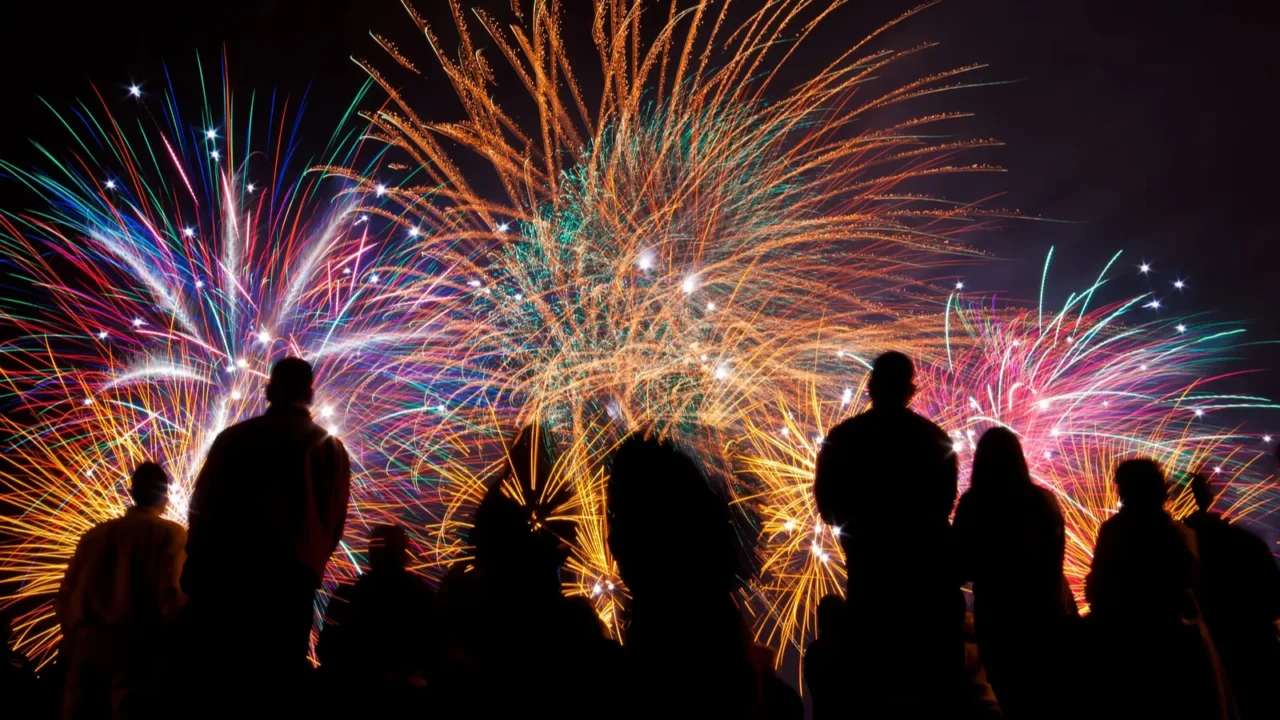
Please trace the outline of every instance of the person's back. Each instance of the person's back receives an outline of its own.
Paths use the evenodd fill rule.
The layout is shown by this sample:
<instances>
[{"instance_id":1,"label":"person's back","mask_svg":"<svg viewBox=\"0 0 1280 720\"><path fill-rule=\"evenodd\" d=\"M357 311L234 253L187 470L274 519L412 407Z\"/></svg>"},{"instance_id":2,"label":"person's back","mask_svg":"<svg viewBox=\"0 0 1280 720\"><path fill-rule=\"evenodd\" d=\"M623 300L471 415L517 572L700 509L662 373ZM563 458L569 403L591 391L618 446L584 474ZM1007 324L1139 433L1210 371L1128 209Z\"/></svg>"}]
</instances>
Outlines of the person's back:
<instances>
[{"instance_id":1,"label":"person's back","mask_svg":"<svg viewBox=\"0 0 1280 720\"><path fill-rule=\"evenodd\" d=\"M182 588L190 597L193 654L203 665L194 681L226 702L267 689L280 698L287 695L289 683L300 679L307 666L305 661L314 614L314 594L323 577L327 561L342 536L349 494L349 460L342 442L312 421L308 409L313 397L311 366L298 358L286 358L275 364L266 391L269 407L265 414L227 429L215 439L197 481L190 504L186 567L182 576ZM272 673L287 674L290 682L269 682ZM196 707L214 713L214 707ZM252 645L252 654L241 650Z\"/></svg>"},{"instance_id":2,"label":"person's back","mask_svg":"<svg viewBox=\"0 0 1280 720\"><path fill-rule=\"evenodd\" d=\"M403 529L394 525L380 525L371 530L368 553L370 568L354 584L343 586L329 599L324 629L317 644L316 653L325 676L336 681L328 688L340 706L372 712L412 711L434 679L434 672L439 665L442 637L435 595L423 579L407 570L407 538Z\"/></svg>"},{"instance_id":3,"label":"person's back","mask_svg":"<svg viewBox=\"0 0 1280 720\"><path fill-rule=\"evenodd\" d=\"M877 358L869 380L872 408L829 431L817 458L814 494L823 521L839 529L848 573L847 598L850 614L868 619L865 659L854 672L854 681L867 684L865 692L854 689L855 702L873 712L942 713L954 706L964 674L963 599L951 562L949 517L957 491L957 463L950 439L940 428L907 408L914 393L914 369L909 358L899 353L887 353Z\"/></svg>"},{"instance_id":4,"label":"person's back","mask_svg":"<svg viewBox=\"0 0 1280 720\"><path fill-rule=\"evenodd\" d=\"M1033 484L1018 439L1011 431L998 427L987 431L979 441L974 455L971 487L961 499L955 515L954 538L961 578L973 581L974 622L983 664L1006 718L1043 718L1073 715L1063 697L1070 692L1058 685L1070 668L1069 623L1078 616L1063 570L1065 547L1064 519L1056 498L1048 491Z\"/></svg>"},{"instance_id":5,"label":"person's back","mask_svg":"<svg viewBox=\"0 0 1280 720\"><path fill-rule=\"evenodd\" d=\"M621 677L630 685L617 705L627 717L757 717L766 711L767 680L758 669L750 637L731 596L739 575L736 538L726 503L713 492L693 461L668 442L635 434L622 442L614 454L607 493L608 543L632 599L625 649L626 669ZM671 543L694 553L689 562L670 563Z\"/></svg>"},{"instance_id":6,"label":"person's back","mask_svg":"<svg viewBox=\"0 0 1280 720\"><path fill-rule=\"evenodd\" d=\"M1152 460L1129 460L1119 465L1114 476L1123 507L1101 526L1086 587L1098 648L1096 660L1105 670L1099 674L1105 686L1100 695L1108 701L1098 711L1108 717L1144 716L1174 718L1224 718L1232 715L1229 697L1217 656L1201 617L1196 595L1198 562L1195 537L1187 527L1171 518L1163 508L1166 490L1162 471Z\"/></svg>"},{"instance_id":7,"label":"person's back","mask_svg":"<svg viewBox=\"0 0 1280 720\"><path fill-rule=\"evenodd\" d=\"M1280 574L1274 557L1264 541L1244 528L1229 522L1210 510L1214 499L1206 476L1198 473L1191 481L1198 510L1185 519L1185 523L1196 535L1200 564L1200 598L1203 613L1230 680L1241 719L1280 717L1280 700L1274 691L1275 678L1280 677L1280 640L1277 636L1277 621L1280 617Z\"/></svg>"},{"instance_id":8,"label":"person's back","mask_svg":"<svg viewBox=\"0 0 1280 720\"><path fill-rule=\"evenodd\" d=\"M167 628L184 602L178 583L183 561L186 534L181 525L161 517L167 504L168 476L156 463L142 463L133 474L130 487L135 504L122 517L99 524L82 538L65 573L55 604L63 635L59 659L67 665L62 717L117 717L138 715L157 703L160 655L165 648Z\"/></svg>"},{"instance_id":9,"label":"person's back","mask_svg":"<svg viewBox=\"0 0 1280 720\"><path fill-rule=\"evenodd\" d=\"M614 699L610 685L617 680L617 644L607 638L593 608L581 598L566 598L562 592L560 574L577 526L563 518L565 504L571 501L571 493L551 476L556 457L551 436L538 426L528 426L519 433L509 448L504 469L493 479L476 513L470 539L476 552L473 576L476 607L466 641L476 673L457 689L464 694L455 700L446 697L446 713L466 710L478 717L507 717L521 714L594 717ZM521 498L521 503L511 498L505 490ZM501 685L503 693L488 690Z\"/></svg>"}]
</instances>

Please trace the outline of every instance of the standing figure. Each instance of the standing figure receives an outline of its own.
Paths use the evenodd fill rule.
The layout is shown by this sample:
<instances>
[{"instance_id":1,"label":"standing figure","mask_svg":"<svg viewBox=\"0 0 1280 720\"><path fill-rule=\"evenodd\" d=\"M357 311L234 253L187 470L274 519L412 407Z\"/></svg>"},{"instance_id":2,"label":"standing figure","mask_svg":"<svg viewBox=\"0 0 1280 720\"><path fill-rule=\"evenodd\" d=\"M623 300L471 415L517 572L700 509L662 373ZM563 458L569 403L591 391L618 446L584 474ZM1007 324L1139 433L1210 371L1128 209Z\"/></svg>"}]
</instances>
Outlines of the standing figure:
<instances>
[{"instance_id":1,"label":"standing figure","mask_svg":"<svg viewBox=\"0 0 1280 720\"><path fill-rule=\"evenodd\" d=\"M1074 715L1065 699L1072 695L1069 688L1058 685L1071 675L1070 631L1079 614L1063 572L1065 545L1064 517L1055 495L1033 483L1017 436L1009 430L999 426L984 432L974 452L971 486L961 499L955 515L954 536L961 579L973 582L974 620L981 660L1005 718L1061 718Z\"/></svg>"},{"instance_id":2,"label":"standing figure","mask_svg":"<svg viewBox=\"0 0 1280 720\"><path fill-rule=\"evenodd\" d=\"M957 462L950 438L939 427L908 409L915 392L912 360L900 353L888 352L875 359L868 386L873 407L829 431L817 458L814 494L823 521L839 533L846 558L848 616L860 618L858 653L846 653L849 677L845 714L858 708L870 716L943 716L954 711L965 685L963 624L964 600L951 561L949 517L957 494Z\"/></svg>"},{"instance_id":3,"label":"standing figure","mask_svg":"<svg viewBox=\"0 0 1280 720\"><path fill-rule=\"evenodd\" d=\"M1151 459L1135 459L1122 462L1114 473L1121 509L1100 527L1090 572L1086 579L1086 596L1091 606L1090 622L1095 632L1091 646L1099 685L1094 717L1119 718L1144 717L1194 720L1210 720L1235 717L1220 664L1200 613L1197 595L1199 564L1195 534L1165 511L1166 485L1162 469Z\"/></svg>"},{"instance_id":4,"label":"standing figure","mask_svg":"<svg viewBox=\"0 0 1280 720\"><path fill-rule=\"evenodd\" d=\"M1225 520L1217 513L1211 512L1214 496L1207 476L1197 473L1190 482L1198 509L1184 521L1196 534L1200 560L1200 598L1204 616L1228 677L1242 720L1280 717L1280 697L1276 691L1276 683L1280 675L1280 626L1280 573L1275 558L1264 541L1244 528Z\"/></svg>"},{"instance_id":5,"label":"standing figure","mask_svg":"<svg viewBox=\"0 0 1280 720\"><path fill-rule=\"evenodd\" d=\"M152 461L140 464L130 479L130 493L134 504L122 517L97 525L82 537L66 570L55 604L63 636L59 650L60 662L67 664L62 709L62 718L131 718L156 716L163 688L160 680L171 622L184 602L178 581L183 565L186 533L180 524L160 517L167 506L169 479L163 468Z\"/></svg>"},{"instance_id":6,"label":"standing figure","mask_svg":"<svg viewBox=\"0 0 1280 720\"><path fill-rule=\"evenodd\" d=\"M398 525L377 525L370 531L367 554L370 568L353 584L340 587L328 602L324 629L317 644L317 655L326 677L335 681L328 686L328 695L346 711L341 715L413 713L422 702L440 664L442 630L434 593L423 579L407 569L408 552L406 531Z\"/></svg>"},{"instance_id":7,"label":"standing figure","mask_svg":"<svg viewBox=\"0 0 1280 720\"><path fill-rule=\"evenodd\" d=\"M190 598L190 621L197 666L192 704L197 711L216 711L218 703L238 704L250 696L259 707L274 707L305 677L309 639L314 616L314 598L330 556L342 536L347 509L350 477L349 458L341 441L312 420L309 410L313 397L311 365L299 358L285 358L274 365L266 389L267 413L226 429L215 440L197 480L190 504L188 558L181 585Z\"/></svg>"}]
</instances>

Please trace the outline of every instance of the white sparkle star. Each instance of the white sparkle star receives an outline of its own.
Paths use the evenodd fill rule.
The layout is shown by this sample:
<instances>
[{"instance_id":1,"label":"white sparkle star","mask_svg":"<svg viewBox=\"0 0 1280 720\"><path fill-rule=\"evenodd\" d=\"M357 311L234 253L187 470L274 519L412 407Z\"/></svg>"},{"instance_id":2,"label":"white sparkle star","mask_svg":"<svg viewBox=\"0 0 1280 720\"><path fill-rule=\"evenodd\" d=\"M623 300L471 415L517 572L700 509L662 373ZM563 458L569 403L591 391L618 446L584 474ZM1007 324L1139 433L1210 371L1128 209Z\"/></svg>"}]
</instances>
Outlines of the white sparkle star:
<instances>
[{"instance_id":1,"label":"white sparkle star","mask_svg":"<svg viewBox=\"0 0 1280 720\"><path fill-rule=\"evenodd\" d=\"M1185 288L1185 283L1182 279L1178 279L1172 284L1176 289L1181 290Z\"/></svg>"},{"instance_id":2,"label":"white sparkle star","mask_svg":"<svg viewBox=\"0 0 1280 720\"><path fill-rule=\"evenodd\" d=\"M1140 273L1144 274L1148 274L1151 270L1151 266L1144 262L1139 267Z\"/></svg>"},{"instance_id":3,"label":"white sparkle star","mask_svg":"<svg viewBox=\"0 0 1280 720\"><path fill-rule=\"evenodd\" d=\"M219 151L215 150L214 150L210 152L210 154L211 158L216 161L220 159L220 155Z\"/></svg>"},{"instance_id":4,"label":"white sparkle star","mask_svg":"<svg viewBox=\"0 0 1280 720\"><path fill-rule=\"evenodd\" d=\"M1176 330L1180 333L1184 333L1187 329L1185 325L1183 324L1179 324L1176 326Z\"/></svg>"},{"instance_id":5,"label":"white sparkle star","mask_svg":"<svg viewBox=\"0 0 1280 720\"><path fill-rule=\"evenodd\" d=\"M205 134L207 139L212 140L217 138L217 133L216 129L206 129Z\"/></svg>"},{"instance_id":6,"label":"white sparkle star","mask_svg":"<svg viewBox=\"0 0 1280 720\"><path fill-rule=\"evenodd\" d=\"M961 281L957 281L955 285L955 289L958 290L963 290L965 284Z\"/></svg>"},{"instance_id":7,"label":"white sparkle star","mask_svg":"<svg viewBox=\"0 0 1280 720\"><path fill-rule=\"evenodd\" d=\"M115 180L108 179L105 183L105 188L109 190L115 189L116 185Z\"/></svg>"},{"instance_id":8,"label":"white sparkle star","mask_svg":"<svg viewBox=\"0 0 1280 720\"><path fill-rule=\"evenodd\" d=\"M139 86L135 84L129 85L128 91L131 96L137 98L141 97L141 90Z\"/></svg>"}]
</instances>

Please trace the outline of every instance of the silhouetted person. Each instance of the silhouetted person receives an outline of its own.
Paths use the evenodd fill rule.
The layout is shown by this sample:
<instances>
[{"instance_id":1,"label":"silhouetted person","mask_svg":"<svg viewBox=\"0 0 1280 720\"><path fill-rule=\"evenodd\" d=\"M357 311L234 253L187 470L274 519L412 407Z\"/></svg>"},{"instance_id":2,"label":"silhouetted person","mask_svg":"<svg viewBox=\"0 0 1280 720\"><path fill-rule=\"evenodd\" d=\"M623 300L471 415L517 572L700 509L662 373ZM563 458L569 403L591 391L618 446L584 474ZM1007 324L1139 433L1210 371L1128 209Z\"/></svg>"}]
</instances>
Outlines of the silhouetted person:
<instances>
[{"instance_id":1,"label":"silhouetted person","mask_svg":"<svg viewBox=\"0 0 1280 720\"><path fill-rule=\"evenodd\" d=\"M442 627L437 613L435 594L422 578L407 570L408 542L404 529L396 525L376 525L370 533L368 547L369 569L353 584L340 587L327 604L325 625L316 648L326 678L330 679L329 694L348 714L411 712L415 703L420 703L440 661Z\"/></svg>"},{"instance_id":2,"label":"silhouetted person","mask_svg":"<svg viewBox=\"0 0 1280 720\"><path fill-rule=\"evenodd\" d=\"M12 619L9 611L0 611L0 707L13 716L22 718L43 716L41 705L42 695L34 670L33 664L20 652L12 647Z\"/></svg>"},{"instance_id":3,"label":"silhouetted person","mask_svg":"<svg viewBox=\"0 0 1280 720\"><path fill-rule=\"evenodd\" d=\"M890 351L875 360L868 384L872 408L830 430L818 455L814 491L822 520L839 531L847 562L849 615L860 619L858 651L851 656L848 702L874 716L941 715L953 711L965 683L963 628L964 602L951 561L949 517L957 494L957 463L950 438L933 423L911 411L908 406L915 392L914 369L908 356Z\"/></svg>"},{"instance_id":4,"label":"silhouetted person","mask_svg":"<svg viewBox=\"0 0 1280 720\"><path fill-rule=\"evenodd\" d=\"M1195 537L1185 525L1172 519L1163 508L1166 495L1165 479L1159 466L1149 458L1123 461L1114 472L1121 510L1101 525L1086 586L1095 638L1093 644L1099 695L1095 710L1098 716L1206 719L1234 716L1220 666L1200 614L1196 594L1198 567Z\"/></svg>"},{"instance_id":5,"label":"silhouetted person","mask_svg":"<svg viewBox=\"0 0 1280 720\"><path fill-rule=\"evenodd\" d=\"M1200 561L1200 599L1204 616L1228 676L1241 718L1280 718L1280 693L1276 689L1280 678L1280 641L1277 637L1277 621L1280 617L1280 574L1272 554L1265 542L1247 530L1229 522L1211 511L1214 495L1207 476L1197 473L1190 482L1198 509L1184 520L1196 534Z\"/></svg>"},{"instance_id":6,"label":"silhouetted person","mask_svg":"<svg viewBox=\"0 0 1280 720\"><path fill-rule=\"evenodd\" d=\"M186 534L181 525L161 517L167 505L169 478L161 466L150 461L140 464L131 476L130 491L134 504L123 516L97 525L82 537L64 575L55 605L63 636L59 652L66 671L62 718L128 718L153 716L157 711L162 654L166 649L168 627L184 601L179 586Z\"/></svg>"},{"instance_id":7,"label":"silhouetted person","mask_svg":"<svg viewBox=\"0 0 1280 720\"><path fill-rule=\"evenodd\" d=\"M619 572L631 595L630 622L626 635L624 679L630 684L614 707L629 717L711 717L734 718L767 716L767 709L788 704L769 701L771 669L755 650L732 596L740 577L737 539L726 502L715 494L694 462L668 442L636 434L623 441L614 454L607 492L608 543Z\"/></svg>"},{"instance_id":8,"label":"silhouetted person","mask_svg":"<svg viewBox=\"0 0 1280 720\"><path fill-rule=\"evenodd\" d=\"M181 585L189 596L196 657L206 665L197 679L209 701L232 703L251 695L261 708L290 693L289 685L303 677L314 614L313 602L330 556L342 535L347 510L350 474L348 455L340 440L312 421L308 408L313 398L311 365L298 358L285 358L274 365L266 390L267 413L228 428L215 439L195 485L190 504L188 558ZM195 710L210 711L209 704L192 703Z\"/></svg>"},{"instance_id":9,"label":"silhouetted person","mask_svg":"<svg viewBox=\"0 0 1280 720\"><path fill-rule=\"evenodd\" d=\"M841 716L840 687L844 681L841 662L841 648L846 609L844 599L835 594L822 597L817 608L818 637L808 645L804 657L804 680L810 693L814 720Z\"/></svg>"},{"instance_id":10,"label":"silhouetted person","mask_svg":"<svg viewBox=\"0 0 1280 720\"><path fill-rule=\"evenodd\" d=\"M554 472L556 461L552 437L539 426L523 428L509 449L501 472L492 482L476 513L471 538L475 554L473 596L478 596L479 622L464 643L478 675L468 684L459 705L476 717L556 716L561 717L596 717L612 701L611 684L616 681L618 645L609 639L591 604L582 597L568 598L562 592L561 572L577 527L567 518L573 493Z\"/></svg>"},{"instance_id":11,"label":"silhouetted person","mask_svg":"<svg viewBox=\"0 0 1280 720\"><path fill-rule=\"evenodd\" d=\"M1068 646L1072 621L1079 617L1063 571L1065 548L1064 518L1055 495L1033 483L1017 435L1001 426L986 431L974 449L971 485L958 504L953 529L959 569L964 580L973 582L974 621L981 659L1005 717L1015 720L1022 718L1049 718L1075 715L1066 701L1074 690L1059 684L1073 675Z\"/></svg>"}]
</instances>

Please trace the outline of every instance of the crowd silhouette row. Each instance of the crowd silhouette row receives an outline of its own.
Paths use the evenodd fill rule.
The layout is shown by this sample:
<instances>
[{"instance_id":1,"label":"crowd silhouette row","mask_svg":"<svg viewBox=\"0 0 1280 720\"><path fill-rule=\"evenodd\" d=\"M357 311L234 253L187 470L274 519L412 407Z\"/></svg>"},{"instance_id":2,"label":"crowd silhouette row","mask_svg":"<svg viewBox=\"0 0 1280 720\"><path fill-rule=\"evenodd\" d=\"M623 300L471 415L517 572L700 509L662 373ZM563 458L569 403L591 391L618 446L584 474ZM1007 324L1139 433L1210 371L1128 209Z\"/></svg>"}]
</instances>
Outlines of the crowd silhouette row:
<instances>
[{"instance_id":1,"label":"crowd silhouette row","mask_svg":"<svg viewBox=\"0 0 1280 720\"><path fill-rule=\"evenodd\" d=\"M753 641L734 598L746 572L729 506L707 483L696 461L665 440L638 433L622 442L612 457L606 498L609 548L630 594L624 646L609 638L588 601L563 595L560 575L574 525L509 499L501 484L543 487L556 457L551 439L535 425L518 433L509 450L506 474L494 480L473 518L474 563L452 567L437 591L407 568L407 533L395 525L374 526L368 536L367 571L332 596L315 650L319 669L307 660L317 590L346 523L350 469L344 445L311 420L312 368L298 358L275 364L266 391L269 410L218 435L194 486L187 528L163 518L170 481L160 464L144 463L131 476L133 508L84 534L68 566L55 605L63 636L56 663L37 678L24 658L10 649L7 621L1 707L6 717L116 718L203 717L630 717L803 718L800 695L776 676L771 652ZM823 522L839 528L848 570L846 599L829 595L816 605L818 635L804 654L804 686L815 718L1143 717L1215 719L1280 717L1280 573L1265 542L1211 512L1213 491L1203 474L1190 479L1199 510L1183 523L1165 512L1166 477L1151 459L1128 459L1114 470L1121 508L1101 525L1086 586L1090 612L1082 619L1063 573L1066 532L1057 497L1032 481L1017 435L999 426L985 432L975 448L970 486L957 505L958 465L947 434L908 408L915 390L911 359L891 352L876 359L869 382L872 407L831 430L819 451L813 491ZM972 582L972 615L961 587Z\"/></svg>"}]
</instances>

